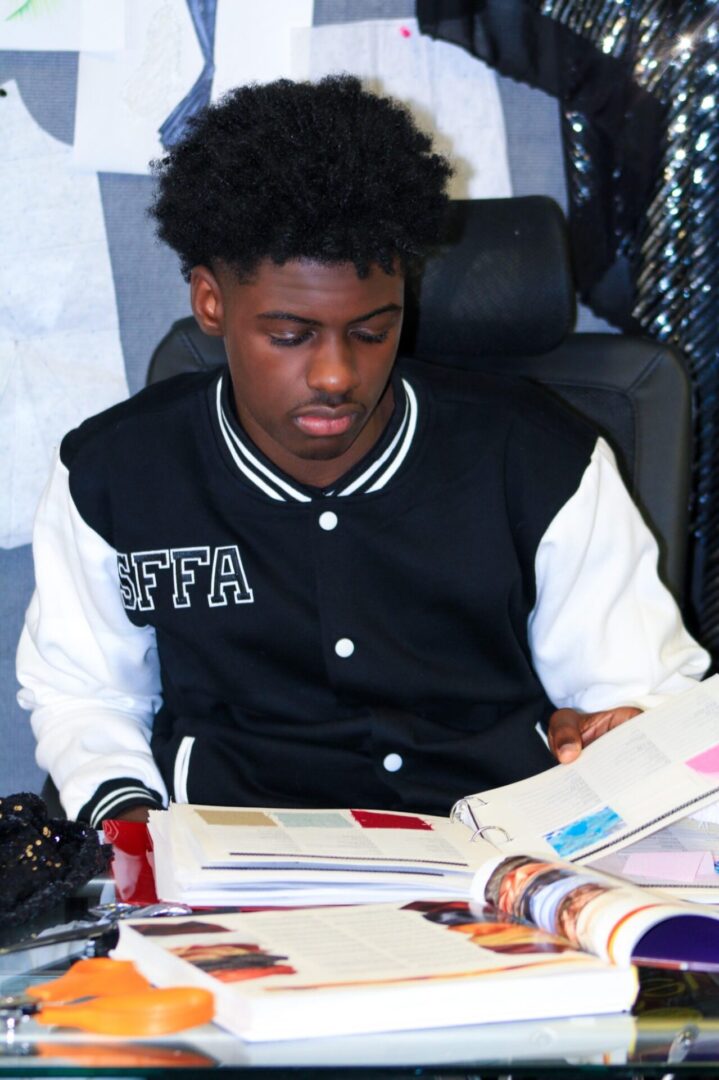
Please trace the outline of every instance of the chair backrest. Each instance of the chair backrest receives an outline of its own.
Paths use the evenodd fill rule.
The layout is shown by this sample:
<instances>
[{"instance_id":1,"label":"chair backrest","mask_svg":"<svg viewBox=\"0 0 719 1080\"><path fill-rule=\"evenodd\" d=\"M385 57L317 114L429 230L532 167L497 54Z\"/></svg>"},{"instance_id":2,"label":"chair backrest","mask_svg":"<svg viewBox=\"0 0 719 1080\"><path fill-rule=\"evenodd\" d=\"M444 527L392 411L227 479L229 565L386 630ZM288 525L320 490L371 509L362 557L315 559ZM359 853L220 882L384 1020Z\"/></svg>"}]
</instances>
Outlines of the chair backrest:
<instances>
[{"instance_id":1,"label":"chair backrest","mask_svg":"<svg viewBox=\"0 0 719 1080\"><path fill-rule=\"evenodd\" d=\"M536 381L594 424L615 448L626 483L659 541L661 575L680 602L685 585L692 428L690 383L682 358L674 349L639 337L616 334L572 334L575 300L563 214L556 203L543 196L496 200L474 200L451 203L442 250L428 263L420 281L409 288L401 351L420 360L471 370L482 370ZM202 370L226 362L222 339L204 336L191 317L176 322L154 351L147 378L150 383L180 372Z\"/></svg>"}]
</instances>

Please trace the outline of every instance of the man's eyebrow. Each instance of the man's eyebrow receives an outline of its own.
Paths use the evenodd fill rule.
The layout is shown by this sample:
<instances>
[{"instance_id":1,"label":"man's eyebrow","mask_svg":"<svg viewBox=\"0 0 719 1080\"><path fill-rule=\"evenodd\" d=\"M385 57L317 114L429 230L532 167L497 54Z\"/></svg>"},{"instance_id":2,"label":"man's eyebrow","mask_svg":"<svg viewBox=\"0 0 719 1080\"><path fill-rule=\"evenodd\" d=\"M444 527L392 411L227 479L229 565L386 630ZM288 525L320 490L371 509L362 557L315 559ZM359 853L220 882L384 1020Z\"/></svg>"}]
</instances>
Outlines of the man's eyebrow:
<instances>
[{"instance_id":1,"label":"man's eyebrow","mask_svg":"<svg viewBox=\"0 0 719 1080\"><path fill-rule=\"evenodd\" d=\"M395 312L402 312L402 306L394 303L388 304L361 315L350 321L354 323L367 321L378 315Z\"/></svg>"},{"instance_id":2,"label":"man's eyebrow","mask_svg":"<svg viewBox=\"0 0 719 1080\"><path fill-rule=\"evenodd\" d=\"M257 318L269 320L275 320L290 321L308 325L320 325L318 320L303 317L294 313L277 310L277 311L262 312L257 315Z\"/></svg>"},{"instance_id":3,"label":"man's eyebrow","mask_svg":"<svg viewBox=\"0 0 719 1080\"><path fill-rule=\"evenodd\" d=\"M258 313L257 318L269 320L288 321L312 326L321 325L319 320L304 317L295 313L278 310ZM367 321L379 315L387 313L402 312L402 305L391 303L357 316L349 322L356 323Z\"/></svg>"}]
</instances>

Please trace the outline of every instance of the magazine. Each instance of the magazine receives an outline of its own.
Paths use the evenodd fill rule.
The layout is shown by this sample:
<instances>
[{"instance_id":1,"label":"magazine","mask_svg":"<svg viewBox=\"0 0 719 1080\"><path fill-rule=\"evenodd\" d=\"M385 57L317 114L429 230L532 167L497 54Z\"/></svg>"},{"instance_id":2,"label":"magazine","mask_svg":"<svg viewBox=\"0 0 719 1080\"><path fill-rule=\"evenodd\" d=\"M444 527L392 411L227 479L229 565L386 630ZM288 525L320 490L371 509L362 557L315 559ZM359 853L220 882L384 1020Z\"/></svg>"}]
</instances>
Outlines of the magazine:
<instances>
[{"instance_id":1,"label":"magazine","mask_svg":"<svg viewBox=\"0 0 719 1080\"><path fill-rule=\"evenodd\" d=\"M512 1072L511 1066L559 1067L570 1063L575 1069L581 1064L601 1066L626 1064L635 1045L637 1026L630 1012L617 1012L591 1016L577 1016L514 1021L509 1029L506 1022L482 1023L459 1026L343 1035L275 1041L253 1042L227 1037L216 1055L221 1065L267 1067L334 1069L346 1067L383 1069L381 1076L387 1076L390 1069L413 1068L417 1075L427 1075L427 1066L432 1066L431 1076L477 1076L480 1061L483 1067L503 1065L503 1077ZM456 1068L463 1065L465 1069L458 1075ZM649 1037L645 1037L645 1047L650 1047Z\"/></svg>"},{"instance_id":2,"label":"magazine","mask_svg":"<svg viewBox=\"0 0 719 1080\"><path fill-rule=\"evenodd\" d=\"M464 901L422 901L405 904L379 904L194 915L163 920L122 920L115 958L133 960L142 973L158 986L197 985L214 992L216 1023L249 1041L286 1040L555 1017L615 1013L630 1009L639 984L633 967L612 965L574 949L565 941L513 921L488 917Z\"/></svg>"}]
</instances>

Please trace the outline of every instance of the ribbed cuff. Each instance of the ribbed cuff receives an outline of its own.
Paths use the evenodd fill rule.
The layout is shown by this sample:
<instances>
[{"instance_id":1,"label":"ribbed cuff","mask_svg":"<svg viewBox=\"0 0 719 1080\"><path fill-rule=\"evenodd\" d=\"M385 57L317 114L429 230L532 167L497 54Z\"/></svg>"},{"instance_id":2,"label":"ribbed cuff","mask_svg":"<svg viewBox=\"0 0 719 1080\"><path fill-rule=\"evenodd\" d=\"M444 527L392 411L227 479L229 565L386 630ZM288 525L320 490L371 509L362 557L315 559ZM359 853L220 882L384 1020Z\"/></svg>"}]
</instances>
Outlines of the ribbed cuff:
<instances>
[{"instance_id":1,"label":"ribbed cuff","mask_svg":"<svg viewBox=\"0 0 719 1080\"><path fill-rule=\"evenodd\" d=\"M145 786L142 782L132 778L114 778L103 783L88 802L82 807L77 816L78 820L88 822L93 828L100 828L105 819L116 817L136 807L143 806L158 809L163 807L163 797L156 791Z\"/></svg>"}]
</instances>

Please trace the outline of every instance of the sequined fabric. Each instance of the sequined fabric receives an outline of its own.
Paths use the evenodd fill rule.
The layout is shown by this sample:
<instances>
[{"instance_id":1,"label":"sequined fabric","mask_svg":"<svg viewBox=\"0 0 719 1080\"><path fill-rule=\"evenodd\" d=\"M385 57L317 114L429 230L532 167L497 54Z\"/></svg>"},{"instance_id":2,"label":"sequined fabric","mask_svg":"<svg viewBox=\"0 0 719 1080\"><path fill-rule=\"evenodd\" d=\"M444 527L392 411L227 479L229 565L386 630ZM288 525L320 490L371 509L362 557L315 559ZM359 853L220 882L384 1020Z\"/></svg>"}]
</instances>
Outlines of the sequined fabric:
<instances>
[{"instance_id":1,"label":"sequined fabric","mask_svg":"<svg viewBox=\"0 0 719 1080\"><path fill-rule=\"evenodd\" d=\"M107 867L110 849L100 845L96 831L87 826L71 821L50 818L43 800L34 794L20 793L0 798L0 927L27 922L71 893Z\"/></svg>"},{"instance_id":2,"label":"sequined fabric","mask_svg":"<svg viewBox=\"0 0 719 1080\"><path fill-rule=\"evenodd\" d=\"M609 0L596 4L555 0L542 0L540 11L592 41L603 52L631 66L633 80L666 107L660 139L660 158L648 202L635 234L616 235L617 247L628 252L635 290L631 312L641 328L658 340L677 345L688 358L696 394L697 416L693 524L696 554L694 598L703 639L716 656L719 652L719 430L717 424L717 397L719 383L719 6L715 0L672 2L665 0ZM585 118L566 116L565 138L573 201L580 201L593 170L584 140ZM619 170L613 177L613 198L619 200L628 181Z\"/></svg>"},{"instance_id":3,"label":"sequined fabric","mask_svg":"<svg viewBox=\"0 0 719 1080\"><path fill-rule=\"evenodd\" d=\"M573 256L580 292L593 309L626 330L638 330L679 348L687 358L696 400L696 439L693 481L691 602L700 639L719 658L719 341L719 0L417 0L417 13L422 30L463 46L506 74L556 95L561 102Z\"/></svg>"}]
</instances>

